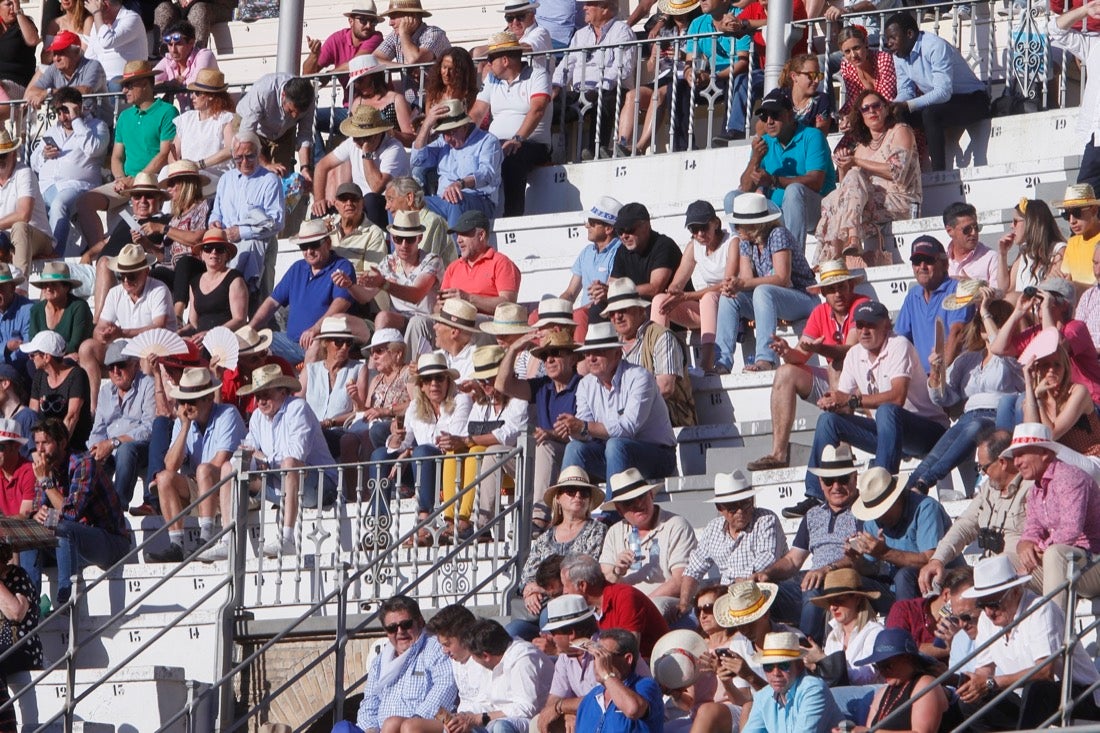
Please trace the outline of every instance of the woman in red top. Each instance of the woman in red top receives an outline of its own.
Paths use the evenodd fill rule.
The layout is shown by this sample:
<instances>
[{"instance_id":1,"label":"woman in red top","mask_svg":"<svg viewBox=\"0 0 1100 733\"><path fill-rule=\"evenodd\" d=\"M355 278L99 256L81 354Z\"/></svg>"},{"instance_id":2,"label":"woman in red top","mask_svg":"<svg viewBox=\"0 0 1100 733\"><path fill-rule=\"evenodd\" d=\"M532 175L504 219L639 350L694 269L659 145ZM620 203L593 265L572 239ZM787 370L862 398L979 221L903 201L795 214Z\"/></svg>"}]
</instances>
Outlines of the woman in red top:
<instances>
[{"instance_id":1,"label":"woman in red top","mask_svg":"<svg viewBox=\"0 0 1100 733\"><path fill-rule=\"evenodd\" d=\"M868 46L867 34L865 29L859 26L846 26L838 33L837 42L843 55L840 68L845 87L844 104L839 111L840 116L839 123L840 129L845 135L838 147L852 144L847 137L849 123L847 119L854 101L865 90L874 90L886 100L894 100L897 95L897 83L893 57L889 52L872 50Z\"/></svg>"}]
</instances>

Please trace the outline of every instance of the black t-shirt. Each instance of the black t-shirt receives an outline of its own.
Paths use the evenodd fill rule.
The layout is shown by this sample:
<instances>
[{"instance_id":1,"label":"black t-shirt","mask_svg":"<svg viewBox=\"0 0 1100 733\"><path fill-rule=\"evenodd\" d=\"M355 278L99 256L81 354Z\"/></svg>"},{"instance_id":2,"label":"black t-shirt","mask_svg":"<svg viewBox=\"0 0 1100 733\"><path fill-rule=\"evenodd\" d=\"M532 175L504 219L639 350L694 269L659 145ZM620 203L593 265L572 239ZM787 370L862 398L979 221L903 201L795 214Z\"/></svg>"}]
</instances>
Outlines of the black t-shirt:
<instances>
[{"instance_id":1,"label":"black t-shirt","mask_svg":"<svg viewBox=\"0 0 1100 733\"><path fill-rule=\"evenodd\" d=\"M616 254L611 276L615 278L630 278L637 285L644 285L650 282L652 272L657 269L668 268L673 274L678 268L682 258L682 252L672 239L656 232L651 232L648 244L644 253L629 250L626 246L620 246ZM693 290L690 280L684 290Z\"/></svg>"},{"instance_id":2,"label":"black t-shirt","mask_svg":"<svg viewBox=\"0 0 1100 733\"><path fill-rule=\"evenodd\" d=\"M117 257L125 245L132 243L131 229L129 224L123 220L111 231L108 241L100 255L104 257ZM140 225L149 222L161 224L168 224L171 219L170 214L158 213L151 217L137 220ZM156 245L161 246L163 242L163 235L157 234L148 238Z\"/></svg>"},{"instance_id":3,"label":"black t-shirt","mask_svg":"<svg viewBox=\"0 0 1100 733\"><path fill-rule=\"evenodd\" d=\"M28 85L36 69L35 47L27 46L23 37L17 21L5 32L0 35L0 78L10 80L24 87Z\"/></svg>"}]
</instances>

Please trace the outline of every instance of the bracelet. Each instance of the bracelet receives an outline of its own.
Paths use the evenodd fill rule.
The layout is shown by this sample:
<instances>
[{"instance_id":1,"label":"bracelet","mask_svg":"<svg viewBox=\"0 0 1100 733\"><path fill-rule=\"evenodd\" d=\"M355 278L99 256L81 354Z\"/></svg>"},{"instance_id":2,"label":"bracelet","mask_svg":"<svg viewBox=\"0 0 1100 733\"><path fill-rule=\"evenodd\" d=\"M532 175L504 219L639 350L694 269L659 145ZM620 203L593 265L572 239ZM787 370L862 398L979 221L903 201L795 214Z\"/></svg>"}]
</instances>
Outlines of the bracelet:
<instances>
[{"instance_id":1,"label":"bracelet","mask_svg":"<svg viewBox=\"0 0 1100 733\"><path fill-rule=\"evenodd\" d=\"M197 161L197 165L199 169L203 169L206 167L205 160L204 158Z\"/></svg>"}]
</instances>

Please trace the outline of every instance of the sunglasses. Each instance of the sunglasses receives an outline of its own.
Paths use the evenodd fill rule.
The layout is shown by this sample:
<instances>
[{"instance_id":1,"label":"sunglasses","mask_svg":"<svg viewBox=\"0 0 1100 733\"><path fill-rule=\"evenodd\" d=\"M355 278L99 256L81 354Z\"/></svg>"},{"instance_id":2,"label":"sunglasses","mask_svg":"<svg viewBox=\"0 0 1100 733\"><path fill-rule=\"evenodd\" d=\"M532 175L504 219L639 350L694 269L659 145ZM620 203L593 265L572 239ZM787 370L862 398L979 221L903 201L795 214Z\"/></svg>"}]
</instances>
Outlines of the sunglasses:
<instances>
[{"instance_id":1,"label":"sunglasses","mask_svg":"<svg viewBox=\"0 0 1100 733\"><path fill-rule=\"evenodd\" d=\"M615 231L621 236L627 235L634 236L637 231L637 228L623 229L625 228L619 228Z\"/></svg>"},{"instance_id":2,"label":"sunglasses","mask_svg":"<svg viewBox=\"0 0 1100 733\"><path fill-rule=\"evenodd\" d=\"M935 258L924 256L916 256L911 258L911 263L913 266L930 265L934 265L936 261Z\"/></svg>"},{"instance_id":3,"label":"sunglasses","mask_svg":"<svg viewBox=\"0 0 1100 733\"><path fill-rule=\"evenodd\" d=\"M775 670L782 672L787 672L790 670L792 662L788 661L776 663L766 663L762 665L764 672L769 673Z\"/></svg>"},{"instance_id":4,"label":"sunglasses","mask_svg":"<svg viewBox=\"0 0 1100 733\"><path fill-rule=\"evenodd\" d=\"M131 195L131 199L136 200L154 200L160 197L156 195L151 193L143 192L136 192Z\"/></svg>"},{"instance_id":5,"label":"sunglasses","mask_svg":"<svg viewBox=\"0 0 1100 733\"><path fill-rule=\"evenodd\" d=\"M1006 600L1006 594L1002 594L996 598L985 599L980 598L976 600L976 605L980 608L986 610L998 610L1002 608Z\"/></svg>"},{"instance_id":6,"label":"sunglasses","mask_svg":"<svg viewBox=\"0 0 1100 733\"><path fill-rule=\"evenodd\" d=\"M855 475L853 473L840 476L820 477L821 482L828 486L839 484L846 484Z\"/></svg>"},{"instance_id":7,"label":"sunglasses","mask_svg":"<svg viewBox=\"0 0 1100 733\"><path fill-rule=\"evenodd\" d=\"M337 338L335 339L331 339L330 342L334 347L339 348L347 348L351 346L351 340L346 338Z\"/></svg>"},{"instance_id":8,"label":"sunglasses","mask_svg":"<svg viewBox=\"0 0 1100 733\"><path fill-rule=\"evenodd\" d=\"M585 226L589 228L599 226L610 226L607 222L599 220L593 219L589 219L585 222Z\"/></svg>"},{"instance_id":9,"label":"sunglasses","mask_svg":"<svg viewBox=\"0 0 1100 733\"><path fill-rule=\"evenodd\" d=\"M214 244L207 244L202 246L202 252L205 253L220 254L224 254L227 250L226 245Z\"/></svg>"},{"instance_id":10,"label":"sunglasses","mask_svg":"<svg viewBox=\"0 0 1100 733\"><path fill-rule=\"evenodd\" d=\"M760 111L757 115L760 120L765 123L773 120L778 121L782 121L782 113L777 113L768 111Z\"/></svg>"},{"instance_id":11,"label":"sunglasses","mask_svg":"<svg viewBox=\"0 0 1100 733\"><path fill-rule=\"evenodd\" d=\"M132 81L122 82L120 86L124 90L130 90L136 86L136 82Z\"/></svg>"},{"instance_id":12,"label":"sunglasses","mask_svg":"<svg viewBox=\"0 0 1100 733\"><path fill-rule=\"evenodd\" d=\"M688 226L689 232L693 235L708 231L710 226L707 224L693 224Z\"/></svg>"},{"instance_id":13,"label":"sunglasses","mask_svg":"<svg viewBox=\"0 0 1100 733\"><path fill-rule=\"evenodd\" d=\"M719 510L726 511L731 513L739 511L750 511L753 507L753 499L747 499L736 502L731 502L719 503L716 505Z\"/></svg>"},{"instance_id":14,"label":"sunglasses","mask_svg":"<svg viewBox=\"0 0 1100 733\"><path fill-rule=\"evenodd\" d=\"M523 13L515 13L505 14L504 19L509 24L517 21L522 20L526 17L527 13L525 12Z\"/></svg>"},{"instance_id":15,"label":"sunglasses","mask_svg":"<svg viewBox=\"0 0 1100 733\"><path fill-rule=\"evenodd\" d=\"M180 399L176 400L177 404L188 406L193 406L198 404L199 400L196 398L188 398L186 399Z\"/></svg>"},{"instance_id":16,"label":"sunglasses","mask_svg":"<svg viewBox=\"0 0 1100 733\"><path fill-rule=\"evenodd\" d=\"M560 488L558 493L577 496L580 495L588 496L591 494L591 490L585 487L575 486L569 486Z\"/></svg>"},{"instance_id":17,"label":"sunglasses","mask_svg":"<svg viewBox=\"0 0 1100 733\"><path fill-rule=\"evenodd\" d=\"M713 615L714 603L710 604L697 605L695 609L697 617L705 613Z\"/></svg>"},{"instance_id":18,"label":"sunglasses","mask_svg":"<svg viewBox=\"0 0 1100 733\"><path fill-rule=\"evenodd\" d=\"M258 158L258 153L250 153L242 155L234 156L233 155L232 159L234 163L239 164L246 161L252 161Z\"/></svg>"},{"instance_id":19,"label":"sunglasses","mask_svg":"<svg viewBox=\"0 0 1100 733\"><path fill-rule=\"evenodd\" d=\"M1083 207L1076 207L1074 208L1066 208L1061 214L1061 218L1068 221L1072 218L1082 219Z\"/></svg>"},{"instance_id":20,"label":"sunglasses","mask_svg":"<svg viewBox=\"0 0 1100 733\"><path fill-rule=\"evenodd\" d=\"M138 280L141 273L123 273L119 275L120 279L125 282L133 282Z\"/></svg>"},{"instance_id":21,"label":"sunglasses","mask_svg":"<svg viewBox=\"0 0 1100 733\"><path fill-rule=\"evenodd\" d=\"M982 230L982 226L976 223L975 224L971 224L961 228L963 234L968 236L972 234L978 233Z\"/></svg>"},{"instance_id":22,"label":"sunglasses","mask_svg":"<svg viewBox=\"0 0 1100 733\"><path fill-rule=\"evenodd\" d=\"M568 350L556 349L548 349L544 354L544 360L554 358L554 359L563 358L568 355L574 353Z\"/></svg>"},{"instance_id":23,"label":"sunglasses","mask_svg":"<svg viewBox=\"0 0 1100 733\"><path fill-rule=\"evenodd\" d=\"M978 617L974 615L968 614L959 614L953 617L958 621L965 624L972 624L978 622Z\"/></svg>"},{"instance_id":24,"label":"sunglasses","mask_svg":"<svg viewBox=\"0 0 1100 733\"><path fill-rule=\"evenodd\" d=\"M392 238L395 244L404 244L415 243L419 237L413 236L408 236L392 235Z\"/></svg>"},{"instance_id":25,"label":"sunglasses","mask_svg":"<svg viewBox=\"0 0 1100 733\"><path fill-rule=\"evenodd\" d=\"M176 33L164 37L165 43L169 45L182 45L188 43L193 43L195 39L182 35L184 34Z\"/></svg>"},{"instance_id":26,"label":"sunglasses","mask_svg":"<svg viewBox=\"0 0 1100 733\"><path fill-rule=\"evenodd\" d=\"M378 21L378 19L373 17L362 15L351 15L351 19L358 22L362 24L376 24Z\"/></svg>"},{"instance_id":27,"label":"sunglasses","mask_svg":"<svg viewBox=\"0 0 1100 733\"><path fill-rule=\"evenodd\" d=\"M881 110L884 106L882 102L873 102L861 106L860 109L861 113L876 112Z\"/></svg>"},{"instance_id":28,"label":"sunglasses","mask_svg":"<svg viewBox=\"0 0 1100 733\"><path fill-rule=\"evenodd\" d=\"M795 74L805 76L813 81L819 81L824 78L824 74L819 71L814 72L806 71L799 71Z\"/></svg>"},{"instance_id":29,"label":"sunglasses","mask_svg":"<svg viewBox=\"0 0 1100 733\"><path fill-rule=\"evenodd\" d=\"M379 355L384 353L388 350L388 346L384 345L381 345L370 348L370 353L373 355Z\"/></svg>"},{"instance_id":30,"label":"sunglasses","mask_svg":"<svg viewBox=\"0 0 1100 733\"><path fill-rule=\"evenodd\" d=\"M322 247L324 243L324 240L315 240L313 241L300 243L298 246L300 250L304 252L308 250L316 250Z\"/></svg>"},{"instance_id":31,"label":"sunglasses","mask_svg":"<svg viewBox=\"0 0 1100 733\"><path fill-rule=\"evenodd\" d=\"M426 383L433 383L444 382L449 376L442 374L437 374L435 375L430 375L421 377L421 382Z\"/></svg>"},{"instance_id":32,"label":"sunglasses","mask_svg":"<svg viewBox=\"0 0 1100 733\"><path fill-rule=\"evenodd\" d=\"M980 464L977 466L978 470L981 475L987 475L988 470L998 459L994 459L984 464Z\"/></svg>"},{"instance_id":33,"label":"sunglasses","mask_svg":"<svg viewBox=\"0 0 1100 733\"><path fill-rule=\"evenodd\" d=\"M128 365L128 362L118 362L107 366L108 371L124 371Z\"/></svg>"},{"instance_id":34,"label":"sunglasses","mask_svg":"<svg viewBox=\"0 0 1100 733\"><path fill-rule=\"evenodd\" d=\"M395 634L398 630L407 631L411 629L415 626L416 622L411 619L406 619L399 622L383 626L383 628L387 634Z\"/></svg>"},{"instance_id":35,"label":"sunglasses","mask_svg":"<svg viewBox=\"0 0 1100 733\"><path fill-rule=\"evenodd\" d=\"M629 510L641 507L645 505L647 501L652 495L647 493L640 496L615 502L616 504L621 506L625 510Z\"/></svg>"}]
</instances>

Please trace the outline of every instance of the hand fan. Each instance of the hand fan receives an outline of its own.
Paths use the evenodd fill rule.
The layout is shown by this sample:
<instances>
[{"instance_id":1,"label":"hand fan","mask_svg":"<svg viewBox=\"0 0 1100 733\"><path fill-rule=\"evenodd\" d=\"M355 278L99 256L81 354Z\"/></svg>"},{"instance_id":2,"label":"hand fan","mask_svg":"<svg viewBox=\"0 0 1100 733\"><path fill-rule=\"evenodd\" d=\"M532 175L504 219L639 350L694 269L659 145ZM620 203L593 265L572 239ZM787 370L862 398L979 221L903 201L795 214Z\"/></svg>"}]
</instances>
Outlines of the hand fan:
<instances>
[{"instance_id":1,"label":"hand fan","mask_svg":"<svg viewBox=\"0 0 1100 733\"><path fill-rule=\"evenodd\" d=\"M210 355L212 361L217 358L217 366L231 370L237 368L240 347L237 336L226 327L220 326L211 329L205 334L202 344Z\"/></svg>"},{"instance_id":2,"label":"hand fan","mask_svg":"<svg viewBox=\"0 0 1100 733\"><path fill-rule=\"evenodd\" d=\"M162 356L185 354L189 351L187 345L179 335L169 330L161 328L155 328L143 332L134 337L124 349L122 354L143 358L153 355Z\"/></svg>"}]
</instances>

